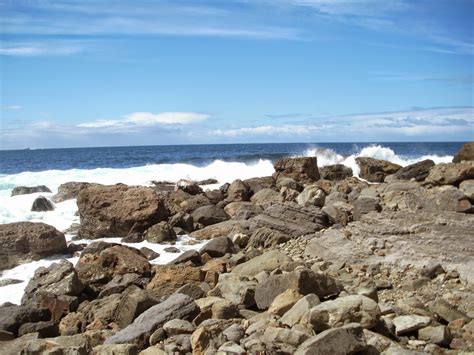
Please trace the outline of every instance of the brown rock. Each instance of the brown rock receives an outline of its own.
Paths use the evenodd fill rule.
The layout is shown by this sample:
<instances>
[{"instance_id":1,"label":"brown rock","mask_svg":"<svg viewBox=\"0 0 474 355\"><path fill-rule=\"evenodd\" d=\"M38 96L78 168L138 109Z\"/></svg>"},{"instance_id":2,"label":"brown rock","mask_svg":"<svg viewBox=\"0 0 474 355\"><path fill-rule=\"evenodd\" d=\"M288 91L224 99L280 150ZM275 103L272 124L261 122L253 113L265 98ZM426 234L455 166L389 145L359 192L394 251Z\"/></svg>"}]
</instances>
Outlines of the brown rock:
<instances>
[{"instance_id":1,"label":"brown rock","mask_svg":"<svg viewBox=\"0 0 474 355\"><path fill-rule=\"evenodd\" d=\"M438 164L431 168L427 177L425 181L436 185L456 185L460 184L464 180L474 179L474 162L468 161L469 162L458 163Z\"/></svg>"},{"instance_id":2,"label":"brown rock","mask_svg":"<svg viewBox=\"0 0 474 355\"><path fill-rule=\"evenodd\" d=\"M227 200L228 202L249 201L250 195L250 189L248 185L246 184L241 180L237 179L230 184L227 190L227 196L228 194Z\"/></svg>"},{"instance_id":3,"label":"brown rock","mask_svg":"<svg viewBox=\"0 0 474 355\"><path fill-rule=\"evenodd\" d=\"M364 179L371 182L383 182L386 176L395 173L402 168L400 165L389 162L388 161L365 157L359 157L355 159L360 169L359 176Z\"/></svg>"},{"instance_id":4,"label":"brown rock","mask_svg":"<svg viewBox=\"0 0 474 355\"><path fill-rule=\"evenodd\" d=\"M331 165L319 168L319 172L322 179L328 179L326 180L336 181L343 180L349 177L352 177L353 173L351 168L346 166L342 164L337 164L335 165Z\"/></svg>"},{"instance_id":5,"label":"brown rock","mask_svg":"<svg viewBox=\"0 0 474 355\"><path fill-rule=\"evenodd\" d=\"M295 181L308 182L313 182L319 180L320 176L317 164L317 157L302 157L300 158L286 158L278 160L274 165L275 171L273 177L276 181L281 177L288 177L294 179Z\"/></svg>"},{"instance_id":6,"label":"brown rock","mask_svg":"<svg viewBox=\"0 0 474 355\"><path fill-rule=\"evenodd\" d=\"M463 145L453 158L453 163L458 163L464 161L474 161L474 142L468 142Z\"/></svg>"},{"instance_id":7,"label":"brown rock","mask_svg":"<svg viewBox=\"0 0 474 355\"><path fill-rule=\"evenodd\" d=\"M159 298L170 295L176 291L179 288L189 283L198 283L204 280L204 273L197 267L182 265L158 265L154 267L155 275L147 286L147 290L151 292L155 297Z\"/></svg>"},{"instance_id":8,"label":"brown rock","mask_svg":"<svg viewBox=\"0 0 474 355\"><path fill-rule=\"evenodd\" d=\"M152 226L146 230L145 235L146 240L152 243L160 243L164 241L176 240L177 238L176 234L173 229L168 223L163 221Z\"/></svg>"}]
</instances>

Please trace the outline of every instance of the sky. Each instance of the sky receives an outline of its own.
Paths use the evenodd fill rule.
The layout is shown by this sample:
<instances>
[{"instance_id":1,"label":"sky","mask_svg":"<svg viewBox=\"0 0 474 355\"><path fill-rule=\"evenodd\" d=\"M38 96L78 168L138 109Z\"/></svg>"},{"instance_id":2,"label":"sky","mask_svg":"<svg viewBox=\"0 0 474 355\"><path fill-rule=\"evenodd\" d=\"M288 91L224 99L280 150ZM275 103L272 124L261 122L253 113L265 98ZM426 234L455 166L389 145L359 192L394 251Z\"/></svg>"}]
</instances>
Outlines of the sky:
<instances>
[{"instance_id":1,"label":"sky","mask_svg":"<svg viewBox=\"0 0 474 355\"><path fill-rule=\"evenodd\" d=\"M0 149L177 144L297 142L474 141L474 0L154 0L0 0Z\"/></svg>"}]
</instances>

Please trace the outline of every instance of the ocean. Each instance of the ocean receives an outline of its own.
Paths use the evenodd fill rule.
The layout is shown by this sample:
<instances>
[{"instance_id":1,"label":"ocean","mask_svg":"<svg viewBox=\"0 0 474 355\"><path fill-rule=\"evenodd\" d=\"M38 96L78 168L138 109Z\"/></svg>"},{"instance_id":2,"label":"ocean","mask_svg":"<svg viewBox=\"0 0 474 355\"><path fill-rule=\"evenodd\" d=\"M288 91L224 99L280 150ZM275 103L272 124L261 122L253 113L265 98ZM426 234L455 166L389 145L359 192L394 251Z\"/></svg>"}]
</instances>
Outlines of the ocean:
<instances>
[{"instance_id":1,"label":"ocean","mask_svg":"<svg viewBox=\"0 0 474 355\"><path fill-rule=\"evenodd\" d=\"M0 151L0 224L23 221L44 222L64 231L74 223L79 223L75 199L56 204L53 212L31 212L31 206L35 198L41 195L49 198L56 193L60 184L71 181L82 181L106 184L124 183L131 185L150 185L152 181L176 181L183 178L192 180L217 179L219 183L215 186L238 179L272 175L273 171L273 163L281 157L317 156L319 167L339 163L352 167L355 176L358 176L358 168L355 162L355 157L362 156L388 160L403 166L425 159L431 159L437 163L449 162L464 142L434 142L432 143L341 143L259 144L195 145L119 147L23 150ZM27 263L1 273L0 279L16 278L24 282L2 287L0 294L0 303L7 302L19 303L25 286L37 267L46 266L67 256L59 256ZM44 184L53 192L11 196L11 190L16 186L35 186ZM178 255L164 251L165 245L144 242L137 247L146 246L160 253L160 257L151 262L158 264L166 263ZM203 244L188 244L185 236L179 239L176 245L182 252L192 249L199 249ZM66 234L66 238L70 241L75 236ZM73 264L78 258L68 258ZM114 237L110 242L121 242ZM91 241L82 240L85 244Z\"/></svg>"}]
</instances>

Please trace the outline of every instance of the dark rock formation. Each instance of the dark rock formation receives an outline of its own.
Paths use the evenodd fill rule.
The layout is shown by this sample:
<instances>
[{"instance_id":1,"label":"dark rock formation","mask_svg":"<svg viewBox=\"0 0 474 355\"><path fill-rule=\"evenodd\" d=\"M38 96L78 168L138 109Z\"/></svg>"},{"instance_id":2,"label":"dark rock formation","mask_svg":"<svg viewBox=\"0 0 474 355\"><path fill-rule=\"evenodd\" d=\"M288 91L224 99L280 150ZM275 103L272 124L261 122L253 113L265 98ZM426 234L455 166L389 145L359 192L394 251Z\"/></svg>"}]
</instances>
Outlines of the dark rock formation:
<instances>
[{"instance_id":1,"label":"dark rock formation","mask_svg":"<svg viewBox=\"0 0 474 355\"><path fill-rule=\"evenodd\" d=\"M13 189L11 193L11 196L21 195L42 192L46 192L51 193L51 191L47 186L43 185L39 185L39 186L30 187L24 186L18 186Z\"/></svg>"},{"instance_id":2,"label":"dark rock formation","mask_svg":"<svg viewBox=\"0 0 474 355\"><path fill-rule=\"evenodd\" d=\"M301 182L313 182L319 180L320 176L317 164L317 157L302 157L300 158L288 158L282 159L277 161L274 166L276 172L272 175L276 181L282 177L288 177Z\"/></svg>"},{"instance_id":3,"label":"dark rock formation","mask_svg":"<svg viewBox=\"0 0 474 355\"><path fill-rule=\"evenodd\" d=\"M364 179L370 182L383 182L386 176L395 173L402 168L400 165L396 164L386 161L372 158L364 157L357 157L356 161L360 169L359 176Z\"/></svg>"},{"instance_id":4,"label":"dark rock formation","mask_svg":"<svg viewBox=\"0 0 474 355\"><path fill-rule=\"evenodd\" d=\"M55 207L54 206L52 202L45 197L43 196L39 196L39 197L35 199L32 205L31 210L31 211L40 212L53 211Z\"/></svg>"}]
</instances>

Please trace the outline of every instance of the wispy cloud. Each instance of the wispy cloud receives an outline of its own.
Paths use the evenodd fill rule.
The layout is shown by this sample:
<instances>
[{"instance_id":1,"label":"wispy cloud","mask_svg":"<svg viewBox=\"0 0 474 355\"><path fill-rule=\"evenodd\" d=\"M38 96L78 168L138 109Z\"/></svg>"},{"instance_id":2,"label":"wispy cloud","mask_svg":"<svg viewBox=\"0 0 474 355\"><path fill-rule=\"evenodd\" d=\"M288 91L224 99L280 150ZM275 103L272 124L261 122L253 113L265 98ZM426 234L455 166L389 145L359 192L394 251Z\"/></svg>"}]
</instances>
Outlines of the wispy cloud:
<instances>
[{"instance_id":1,"label":"wispy cloud","mask_svg":"<svg viewBox=\"0 0 474 355\"><path fill-rule=\"evenodd\" d=\"M265 118L274 119L288 119L301 118L307 116L307 115L300 113L286 113L282 114L265 114L264 116Z\"/></svg>"},{"instance_id":2,"label":"wispy cloud","mask_svg":"<svg viewBox=\"0 0 474 355\"><path fill-rule=\"evenodd\" d=\"M142 127L148 127L158 125L185 125L204 121L208 119L209 115L200 113L190 112L166 112L155 114L148 112L136 112L125 116L123 119L111 120L98 120L91 122L81 123L76 126L79 128L102 129L124 130Z\"/></svg>"},{"instance_id":3,"label":"wispy cloud","mask_svg":"<svg viewBox=\"0 0 474 355\"><path fill-rule=\"evenodd\" d=\"M474 74L459 75L451 76L424 75L413 74L409 73L385 72L374 72L373 74L376 79L384 81L425 81L440 82L446 84L473 85L474 81Z\"/></svg>"},{"instance_id":4,"label":"wispy cloud","mask_svg":"<svg viewBox=\"0 0 474 355\"><path fill-rule=\"evenodd\" d=\"M19 110L23 107L19 105L6 105L1 108L4 110Z\"/></svg>"}]
</instances>

